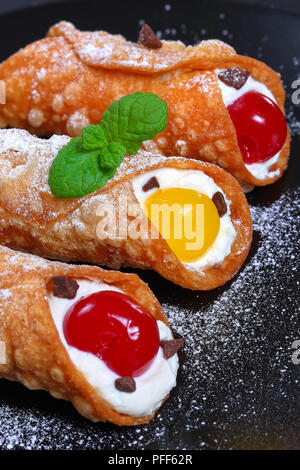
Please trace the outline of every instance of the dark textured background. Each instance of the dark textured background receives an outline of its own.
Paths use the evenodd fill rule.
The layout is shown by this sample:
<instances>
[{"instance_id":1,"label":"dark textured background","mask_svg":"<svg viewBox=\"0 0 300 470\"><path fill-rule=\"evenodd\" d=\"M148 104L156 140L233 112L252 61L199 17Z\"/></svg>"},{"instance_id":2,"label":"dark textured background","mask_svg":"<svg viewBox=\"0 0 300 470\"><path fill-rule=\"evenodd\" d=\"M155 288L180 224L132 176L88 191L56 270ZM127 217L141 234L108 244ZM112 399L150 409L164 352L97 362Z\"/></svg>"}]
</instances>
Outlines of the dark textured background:
<instances>
[{"instance_id":1,"label":"dark textured background","mask_svg":"<svg viewBox=\"0 0 300 470\"><path fill-rule=\"evenodd\" d=\"M291 83L300 76L299 32L300 28L300 6L298 1L233 2L201 1L137 1L31 2L12 0L0 4L1 11L11 9L18 5L44 3L49 5L0 16L0 60L4 59L19 48L44 35L50 25L61 19L72 21L81 29L105 29L111 32L124 34L128 39L136 40L140 20L146 20L165 38L178 38L187 43L194 43L202 39L217 38L227 41L243 54L247 54L265 61L281 73L287 95L286 109L293 137L290 168L279 182L267 188L258 188L248 195L254 223L254 236L252 248L247 262L237 277L225 286L210 292L190 292L175 286L151 272L139 272L163 304L175 332L184 336L187 345L182 353L178 386L153 422L148 425L132 429L119 429L109 424L93 424L78 416L70 404L53 399L46 392L30 392L20 385L1 380L0 385L0 449L157 449L300 448L300 366L293 365L291 359L293 341L300 339L299 310L299 159L300 143L299 108L291 103ZM253 6L252 3L268 4L268 7Z\"/></svg>"},{"instance_id":2,"label":"dark textured background","mask_svg":"<svg viewBox=\"0 0 300 470\"><path fill-rule=\"evenodd\" d=\"M242 3L258 5L264 5L275 8L280 8L287 11L299 13L300 11L300 2L297 0L235 0L235 3ZM35 6L50 3L59 3L61 0L13 0L7 1L1 0L0 11L2 12L6 12L26 6ZM104 9L107 1L102 0L98 0L98 3L104 5ZM177 0L170 0L169 3L171 4L175 4ZM81 0L83 4L87 0ZM214 0L210 0L212 4ZM223 0L226 2L231 0ZM187 6L188 0L185 3ZM71 2L73 0L67 0Z\"/></svg>"}]
</instances>

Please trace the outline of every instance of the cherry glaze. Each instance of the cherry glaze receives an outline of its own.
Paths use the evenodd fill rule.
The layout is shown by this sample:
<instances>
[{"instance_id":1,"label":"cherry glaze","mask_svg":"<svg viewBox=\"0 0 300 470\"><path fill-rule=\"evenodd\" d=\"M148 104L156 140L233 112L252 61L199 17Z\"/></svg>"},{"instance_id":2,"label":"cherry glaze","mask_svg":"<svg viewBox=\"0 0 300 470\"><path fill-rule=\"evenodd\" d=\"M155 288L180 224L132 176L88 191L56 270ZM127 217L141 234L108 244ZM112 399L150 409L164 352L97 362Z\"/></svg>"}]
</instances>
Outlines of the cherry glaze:
<instances>
[{"instance_id":1,"label":"cherry glaze","mask_svg":"<svg viewBox=\"0 0 300 470\"><path fill-rule=\"evenodd\" d=\"M68 344L80 350L91 353L103 360L108 367L120 376L128 376L132 377L140 375L149 368L158 351L160 341L157 323L153 316L144 308L127 295L114 291L107 290L98 292L82 298L72 305L65 316L63 324L64 335Z\"/></svg>"},{"instance_id":2,"label":"cherry glaze","mask_svg":"<svg viewBox=\"0 0 300 470\"><path fill-rule=\"evenodd\" d=\"M238 142L245 164L260 163L268 160L279 152L283 146L287 135L287 126L285 118L279 107L271 99L264 95L255 91L248 91L227 107L237 133Z\"/></svg>"}]
</instances>

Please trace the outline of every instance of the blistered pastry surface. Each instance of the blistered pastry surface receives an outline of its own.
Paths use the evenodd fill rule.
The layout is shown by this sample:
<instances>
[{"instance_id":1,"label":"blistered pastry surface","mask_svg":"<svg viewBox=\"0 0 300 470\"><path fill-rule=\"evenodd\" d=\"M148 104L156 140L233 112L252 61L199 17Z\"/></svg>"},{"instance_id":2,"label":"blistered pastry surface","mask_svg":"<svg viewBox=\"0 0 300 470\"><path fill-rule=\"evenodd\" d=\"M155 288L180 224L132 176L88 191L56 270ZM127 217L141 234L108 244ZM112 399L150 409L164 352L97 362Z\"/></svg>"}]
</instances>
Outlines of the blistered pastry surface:
<instances>
[{"instance_id":1,"label":"blistered pastry surface","mask_svg":"<svg viewBox=\"0 0 300 470\"><path fill-rule=\"evenodd\" d=\"M212 164L179 157L167 158L140 151L137 156L126 156L114 177L101 189L82 198L65 200L58 200L54 198L47 183L50 165L55 157L55 152L50 143L27 134L26 140L28 147L20 151L10 150L1 153L5 146L6 139L24 140L24 130L1 130L0 134L0 182L2 190L0 197L0 242L13 248L34 252L39 255L66 261L79 261L117 268L124 266L146 269L153 269L171 281L187 288L199 290L211 289L225 283L238 271L245 259L249 250L252 237L252 224L248 204L237 181L222 169ZM232 222L237 233L231 252L221 264L210 268L203 273L187 271L170 250L164 239L118 239L111 237L102 240L97 238L97 226L99 219L96 214L100 205L110 204L117 209L122 197L127 198L128 204L137 204L132 185L132 181L135 176L153 169L168 167L201 170L211 177L231 202L231 212ZM59 140L60 145L69 139L54 136L50 139ZM16 158L20 161L20 165L15 167ZM34 193L35 205L30 203ZM116 222L119 216L117 211Z\"/></svg>"},{"instance_id":2,"label":"blistered pastry surface","mask_svg":"<svg viewBox=\"0 0 300 470\"><path fill-rule=\"evenodd\" d=\"M36 135L47 136L54 134L80 135L82 127L100 122L103 113L111 103L125 95L138 91L153 92L168 103L169 118L166 130L157 136L154 142L145 142L146 150L168 156L177 155L208 161L220 165L241 181L255 185L269 184L280 178L287 165L289 152L289 134L278 160L271 169L273 176L260 180L250 173L245 166L238 145L235 129L223 101L214 70L218 68L242 67L248 70L253 78L265 84L274 95L280 108L284 110L284 91L278 74L261 62L251 58L237 55L231 47L219 41L203 41L196 46L185 46L179 42L164 41L162 49L150 50L140 45L127 41L121 36L116 36L103 32L80 32L71 23L61 22L51 28L47 38L34 42L12 56L0 65L0 80L6 81L7 103L0 108L0 127L12 127L25 128Z\"/></svg>"},{"instance_id":3,"label":"blistered pastry surface","mask_svg":"<svg viewBox=\"0 0 300 470\"><path fill-rule=\"evenodd\" d=\"M147 48L139 44L128 41L121 35L113 35L103 31L89 32L85 32L77 30L72 23L62 21L51 27L48 33L48 37L64 37L73 47L77 54L84 63L96 67L102 67L110 69L123 70L131 70L139 72L149 72L153 73L173 70L180 67L190 67L203 59L213 57L217 52L224 56L235 55L234 49L220 40L213 40L203 41L199 44L195 46L185 46L181 41L162 41L162 47L155 50Z\"/></svg>"},{"instance_id":4,"label":"blistered pastry surface","mask_svg":"<svg viewBox=\"0 0 300 470\"><path fill-rule=\"evenodd\" d=\"M0 247L0 341L4 341L6 348L6 359L5 364L0 364L0 377L20 382L30 389L46 389L56 398L61 398L71 401L78 411L86 417L94 421L107 420L119 425L128 425L141 424L149 421L153 417L154 413L149 416L137 418L116 412L107 402L103 400L72 363L60 339L49 310L47 285L53 276L67 276L77 279L84 278L97 280L118 288L145 306L156 319L168 324L167 320L160 305L146 284L139 279L137 275L104 270L91 266L74 266L56 262L50 262L34 256L12 251L4 247Z\"/></svg>"}]
</instances>

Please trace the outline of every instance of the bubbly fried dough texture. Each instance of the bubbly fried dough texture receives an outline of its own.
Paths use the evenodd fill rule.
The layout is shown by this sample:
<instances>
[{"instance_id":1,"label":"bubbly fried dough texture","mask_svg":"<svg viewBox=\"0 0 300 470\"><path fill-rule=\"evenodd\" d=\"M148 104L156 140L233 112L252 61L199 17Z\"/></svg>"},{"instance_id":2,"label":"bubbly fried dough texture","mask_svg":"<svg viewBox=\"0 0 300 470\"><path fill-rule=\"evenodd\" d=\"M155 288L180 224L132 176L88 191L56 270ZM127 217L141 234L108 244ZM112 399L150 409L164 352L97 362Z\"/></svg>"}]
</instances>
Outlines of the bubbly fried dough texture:
<instances>
[{"instance_id":1,"label":"bubbly fried dough texture","mask_svg":"<svg viewBox=\"0 0 300 470\"><path fill-rule=\"evenodd\" d=\"M82 127L100 122L103 113L113 101L136 91L153 92L168 103L169 117L167 128L152 141L145 142L145 150L168 156L177 155L208 161L219 165L227 170L239 180L254 185L267 185L280 178L288 163L290 137L288 135L278 160L269 171L281 170L275 175L261 180L253 176L246 168L239 148L235 129L224 103L214 70L218 68L240 67L248 70L253 78L263 83L270 89L283 113L285 96L279 75L263 63L251 58L238 55L229 45L217 40L202 41L198 45L185 47L180 41L163 41L161 49L148 49L140 44L127 41L120 35L112 35L105 32L80 32L71 23L61 22L49 29L48 37L29 45L12 56L0 65L0 79L6 83L7 104L0 107L0 128L8 126L22 128L40 136L56 134L80 135Z\"/></svg>"},{"instance_id":2,"label":"bubbly fried dough texture","mask_svg":"<svg viewBox=\"0 0 300 470\"><path fill-rule=\"evenodd\" d=\"M23 130L0 130L0 243L13 248L58 260L87 262L115 268L123 266L154 270L174 283L193 290L209 290L224 284L236 274L245 260L250 247L252 236L252 225L249 208L245 197L236 179L219 167L212 164L179 157L160 157L141 151L135 156L126 156L114 177L99 190L82 198L68 199L55 199L48 185L49 169L59 149L68 143L69 136L53 136L48 140L35 137ZM231 252L222 263L211 267L202 272L186 268L173 253L164 239L156 232L156 239L151 234L154 229L143 212L137 220L148 229L137 238L130 236L129 226L132 221L129 217L125 218L128 225L128 236L116 238L115 234L106 230L105 239L97 229L101 220L98 210L108 207L115 209L116 226L121 227L124 217L119 211L120 202L125 200L128 205L139 205L133 190L132 181L136 176L151 170L168 167L179 169L200 170L212 178L224 192L230 204L231 218L237 234L231 248Z\"/></svg>"},{"instance_id":3,"label":"bubbly fried dough texture","mask_svg":"<svg viewBox=\"0 0 300 470\"><path fill-rule=\"evenodd\" d=\"M105 271L98 267L79 265L68 265L58 262L47 261L35 256L13 251L4 247L0 247L0 341L5 343L5 360L1 357L0 366L0 377L19 382L32 390L41 389L49 391L54 397L71 401L80 414L94 421L109 421L118 425L136 425L146 423L154 417L155 412L149 416L136 418L131 416L119 413L112 408L89 383L81 372L74 365L61 341L51 314L47 298L53 276L66 276L76 279L92 279L102 281L112 286L119 288L146 308L156 320L160 320L169 325L159 303L145 283L135 274L126 274L114 271Z\"/></svg>"}]
</instances>

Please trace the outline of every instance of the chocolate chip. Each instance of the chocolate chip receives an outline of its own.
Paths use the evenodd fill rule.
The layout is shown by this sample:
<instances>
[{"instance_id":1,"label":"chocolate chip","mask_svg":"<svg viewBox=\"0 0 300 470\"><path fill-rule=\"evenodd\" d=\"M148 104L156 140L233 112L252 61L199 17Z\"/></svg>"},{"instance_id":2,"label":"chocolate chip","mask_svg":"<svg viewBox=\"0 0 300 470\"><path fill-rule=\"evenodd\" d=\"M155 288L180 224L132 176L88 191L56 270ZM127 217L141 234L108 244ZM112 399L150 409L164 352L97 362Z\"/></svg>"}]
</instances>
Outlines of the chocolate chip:
<instances>
[{"instance_id":1,"label":"chocolate chip","mask_svg":"<svg viewBox=\"0 0 300 470\"><path fill-rule=\"evenodd\" d=\"M135 391L136 389L136 383L133 377L122 377L120 378L115 380L115 385L116 389L122 392L131 393Z\"/></svg>"},{"instance_id":2,"label":"chocolate chip","mask_svg":"<svg viewBox=\"0 0 300 470\"><path fill-rule=\"evenodd\" d=\"M213 195L212 200L214 203L216 207L220 218L227 213L227 205L224 198L223 194L219 191Z\"/></svg>"},{"instance_id":3,"label":"chocolate chip","mask_svg":"<svg viewBox=\"0 0 300 470\"><path fill-rule=\"evenodd\" d=\"M156 176L152 177L143 185L142 189L145 193L146 192L154 188L159 188L160 186L158 181L156 177L154 177Z\"/></svg>"},{"instance_id":4,"label":"chocolate chip","mask_svg":"<svg viewBox=\"0 0 300 470\"><path fill-rule=\"evenodd\" d=\"M234 88L238 90L245 84L250 74L251 73L246 70L241 68L235 67L234 68L228 69L223 71L218 74L218 78L227 85Z\"/></svg>"},{"instance_id":5,"label":"chocolate chip","mask_svg":"<svg viewBox=\"0 0 300 470\"><path fill-rule=\"evenodd\" d=\"M181 339L163 340L160 343L160 344L163 350L163 354L165 359L169 359L170 358L175 354L176 354L179 349L183 346L184 341L180 338Z\"/></svg>"},{"instance_id":6,"label":"chocolate chip","mask_svg":"<svg viewBox=\"0 0 300 470\"><path fill-rule=\"evenodd\" d=\"M153 49L157 49L162 47L162 43L158 37L149 25L145 23L142 27L139 34L138 40L137 42L142 45L148 48Z\"/></svg>"},{"instance_id":7,"label":"chocolate chip","mask_svg":"<svg viewBox=\"0 0 300 470\"><path fill-rule=\"evenodd\" d=\"M65 276L56 276L52 278L53 288L53 292L54 296L62 298L72 299L75 298L79 285L76 281Z\"/></svg>"}]
</instances>

